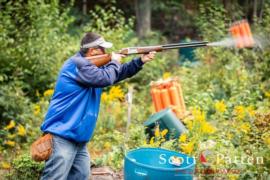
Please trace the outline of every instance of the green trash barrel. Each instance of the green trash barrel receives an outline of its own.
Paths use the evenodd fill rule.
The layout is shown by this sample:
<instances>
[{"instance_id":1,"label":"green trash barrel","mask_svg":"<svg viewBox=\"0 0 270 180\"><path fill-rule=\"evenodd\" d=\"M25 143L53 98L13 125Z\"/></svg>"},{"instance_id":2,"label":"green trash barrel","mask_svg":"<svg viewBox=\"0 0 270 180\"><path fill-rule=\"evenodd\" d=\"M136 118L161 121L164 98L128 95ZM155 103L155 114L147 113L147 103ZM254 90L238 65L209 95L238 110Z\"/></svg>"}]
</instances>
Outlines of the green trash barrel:
<instances>
[{"instance_id":1,"label":"green trash barrel","mask_svg":"<svg viewBox=\"0 0 270 180\"><path fill-rule=\"evenodd\" d=\"M180 136L183 133L187 131L187 130L180 120L179 120L170 108L167 108L163 110L154 114L151 116L149 118L145 123L144 121L144 126L146 126L146 132L149 136L150 137L154 136L155 126L158 125L160 130L168 129L168 134L167 132L166 138L167 140L170 136L172 138L176 138Z\"/></svg>"}]
</instances>

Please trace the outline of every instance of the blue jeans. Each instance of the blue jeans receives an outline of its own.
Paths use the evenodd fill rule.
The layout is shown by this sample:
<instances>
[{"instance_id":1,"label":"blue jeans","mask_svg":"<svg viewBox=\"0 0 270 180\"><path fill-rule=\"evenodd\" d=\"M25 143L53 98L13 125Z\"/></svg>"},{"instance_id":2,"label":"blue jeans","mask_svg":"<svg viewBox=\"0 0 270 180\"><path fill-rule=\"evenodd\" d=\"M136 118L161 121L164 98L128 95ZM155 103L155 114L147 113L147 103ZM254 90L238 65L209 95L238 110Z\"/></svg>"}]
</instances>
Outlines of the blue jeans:
<instances>
[{"instance_id":1,"label":"blue jeans","mask_svg":"<svg viewBox=\"0 0 270 180\"><path fill-rule=\"evenodd\" d=\"M45 167L42 174L41 180L89 180L90 172L90 156L87 149L87 143L78 143L70 141L55 135L53 135L53 150L51 155L49 159L45 162Z\"/></svg>"}]
</instances>

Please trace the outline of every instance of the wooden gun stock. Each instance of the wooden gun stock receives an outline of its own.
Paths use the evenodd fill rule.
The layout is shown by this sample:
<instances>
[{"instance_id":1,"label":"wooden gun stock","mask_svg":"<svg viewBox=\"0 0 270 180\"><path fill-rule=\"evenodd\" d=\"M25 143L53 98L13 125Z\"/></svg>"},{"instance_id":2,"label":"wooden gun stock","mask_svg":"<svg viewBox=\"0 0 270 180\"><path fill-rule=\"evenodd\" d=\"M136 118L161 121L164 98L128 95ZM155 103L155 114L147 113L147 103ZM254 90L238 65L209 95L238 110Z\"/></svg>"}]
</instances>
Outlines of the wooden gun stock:
<instances>
[{"instance_id":1,"label":"wooden gun stock","mask_svg":"<svg viewBox=\"0 0 270 180\"><path fill-rule=\"evenodd\" d=\"M103 55L99 55L88 57L84 57L87 59L92 63L96 65L98 67L100 67L110 62L111 60L111 54L101 54Z\"/></svg>"}]
</instances>

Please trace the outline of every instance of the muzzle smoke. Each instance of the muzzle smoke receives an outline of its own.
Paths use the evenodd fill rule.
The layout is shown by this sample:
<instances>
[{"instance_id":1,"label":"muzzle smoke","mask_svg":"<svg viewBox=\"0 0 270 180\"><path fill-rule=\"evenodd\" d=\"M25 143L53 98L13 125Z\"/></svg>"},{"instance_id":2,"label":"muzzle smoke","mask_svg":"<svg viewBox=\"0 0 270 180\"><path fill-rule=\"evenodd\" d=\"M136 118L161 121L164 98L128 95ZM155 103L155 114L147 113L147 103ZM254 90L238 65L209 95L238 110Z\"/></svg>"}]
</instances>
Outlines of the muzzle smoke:
<instances>
[{"instance_id":1,"label":"muzzle smoke","mask_svg":"<svg viewBox=\"0 0 270 180\"><path fill-rule=\"evenodd\" d=\"M242 37L240 38L226 38L220 41L212 42L207 44L207 46L218 46L232 48L238 48L239 42L244 42L250 37L246 38ZM265 47L270 45L270 41L269 37L265 36L261 36L255 35L253 37L254 42L252 46L243 46L246 47L252 47L257 48L264 49Z\"/></svg>"}]
</instances>

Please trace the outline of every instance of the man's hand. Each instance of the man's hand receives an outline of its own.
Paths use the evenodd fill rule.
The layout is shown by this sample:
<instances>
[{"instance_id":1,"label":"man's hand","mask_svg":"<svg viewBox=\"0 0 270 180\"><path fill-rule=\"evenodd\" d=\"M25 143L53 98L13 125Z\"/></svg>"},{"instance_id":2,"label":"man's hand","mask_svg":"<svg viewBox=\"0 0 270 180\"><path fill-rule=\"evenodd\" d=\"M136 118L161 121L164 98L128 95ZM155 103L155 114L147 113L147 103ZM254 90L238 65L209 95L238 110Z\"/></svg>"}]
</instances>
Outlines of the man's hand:
<instances>
[{"instance_id":1,"label":"man's hand","mask_svg":"<svg viewBox=\"0 0 270 180\"><path fill-rule=\"evenodd\" d=\"M141 57L141 61L142 59L143 63L146 63L152 61L154 59L156 52L157 51L152 51L147 54L143 54Z\"/></svg>"},{"instance_id":2,"label":"man's hand","mask_svg":"<svg viewBox=\"0 0 270 180\"><path fill-rule=\"evenodd\" d=\"M122 58L127 56L120 54L119 54L112 52L111 55L111 59L114 60L119 61L117 62L121 63Z\"/></svg>"}]
</instances>

